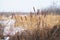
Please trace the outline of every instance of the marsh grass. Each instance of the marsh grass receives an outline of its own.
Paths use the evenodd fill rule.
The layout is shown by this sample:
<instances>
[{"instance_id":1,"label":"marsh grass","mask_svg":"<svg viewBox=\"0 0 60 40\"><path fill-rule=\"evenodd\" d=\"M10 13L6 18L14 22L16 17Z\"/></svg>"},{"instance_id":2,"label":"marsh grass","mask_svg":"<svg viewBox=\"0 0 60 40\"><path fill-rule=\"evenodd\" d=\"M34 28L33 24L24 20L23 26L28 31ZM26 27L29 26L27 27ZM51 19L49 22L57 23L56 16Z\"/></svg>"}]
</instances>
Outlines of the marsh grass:
<instances>
[{"instance_id":1,"label":"marsh grass","mask_svg":"<svg viewBox=\"0 0 60 40\"><path fill-rule=\"evenodd\" d=\"M48 29L48 27L46 30L46 28L42 30L35 30L29 31L31 30L25 30L24 33L23 31L21 35L14 35L16 36L12 37L13 39L10 40L16 40L15 38L17 38L17 40L55 40L60 40L60 25L55 25L52 29Z\"/></svg>"}]
</instances>

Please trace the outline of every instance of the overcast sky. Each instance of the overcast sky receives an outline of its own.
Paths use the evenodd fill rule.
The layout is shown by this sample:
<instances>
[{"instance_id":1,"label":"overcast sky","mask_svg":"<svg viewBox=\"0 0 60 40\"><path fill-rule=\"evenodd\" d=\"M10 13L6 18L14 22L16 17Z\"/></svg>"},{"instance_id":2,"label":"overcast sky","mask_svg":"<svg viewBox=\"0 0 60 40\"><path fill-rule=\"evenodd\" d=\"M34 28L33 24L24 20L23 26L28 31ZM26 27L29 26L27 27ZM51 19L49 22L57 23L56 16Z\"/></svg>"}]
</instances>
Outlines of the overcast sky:
<instances>
[{"instance_id":1,"label":"overcast sky","mask_svg":"<svg viewBox=\"0 0 60 40\"><path fill-rule=\"evenodd\" d=\"M33 5L35 8L36 9L41 9L46 8L52 5L53 4L53 0L0 0L0 12L30 12L31 11L32 13L33 9ZM58 6L60 6L60 1L58 0L54 0L55 4Z\"/></svg>"}]
</instances>

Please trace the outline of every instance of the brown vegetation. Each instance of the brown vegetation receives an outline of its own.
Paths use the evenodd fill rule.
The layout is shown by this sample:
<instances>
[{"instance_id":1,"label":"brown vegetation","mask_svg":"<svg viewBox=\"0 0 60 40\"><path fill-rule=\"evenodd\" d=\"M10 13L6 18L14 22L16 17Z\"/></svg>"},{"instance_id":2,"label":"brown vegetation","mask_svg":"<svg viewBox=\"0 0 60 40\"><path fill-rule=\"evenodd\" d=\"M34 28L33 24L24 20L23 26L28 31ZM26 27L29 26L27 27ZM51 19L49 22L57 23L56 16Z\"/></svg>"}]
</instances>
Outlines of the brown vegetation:
<instances>
[{"instance_id":1,"label":"brown vegetation","mask_svg":"<svg viewBox=\"0 0 60 40\"><path fill-rule=\"evenodd\" d=\"M12 40L59 40L60 38L60 15L45 15L47 16L41 15L13 15L13 19L16 20L15 25L15 27L23 27L25 29L24 33L23 31L21 35L17 35L20 33L18 33L14 36L9 39ZM5 16L1 18L2 20ZM10 18L6 18L6 20L8 19Z\"/></svg>"}]
</instances>

